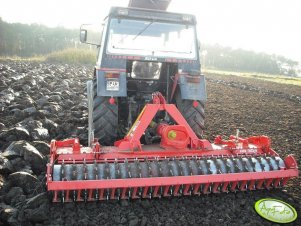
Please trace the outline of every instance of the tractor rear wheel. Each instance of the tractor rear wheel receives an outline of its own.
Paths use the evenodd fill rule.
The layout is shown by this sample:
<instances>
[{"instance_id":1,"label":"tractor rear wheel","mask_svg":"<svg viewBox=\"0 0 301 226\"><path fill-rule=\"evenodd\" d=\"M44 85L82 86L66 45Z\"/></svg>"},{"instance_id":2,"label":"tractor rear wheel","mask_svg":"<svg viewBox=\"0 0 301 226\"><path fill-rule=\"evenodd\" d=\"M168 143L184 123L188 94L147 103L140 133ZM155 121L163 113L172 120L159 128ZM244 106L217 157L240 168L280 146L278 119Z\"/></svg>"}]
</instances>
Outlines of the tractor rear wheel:
<instances>
[{"instance_id":1,"label":"tractor rear wheel","mask_svg":"<svg viewBox=\"0 0 301 226\"><path fill-rule=\"evenodd\" d=\"M177 107L192 129L199 138L202 138L204 127L205 116L204 109L204 103L205 102L197 100L197 106L193 106L193 100L185 100L181 98L181 96L180 92L177 92L176 97L176 103Z\"/></svg>"},{"instance_id":2,"label":"tractor rear wheel","mask_svg":"<svg viewBox=\"0 0 301 226\"><path fill-rule=\"evenodd\" d=\"M97 137L101 145L113 145L117 137L118 121L118 107L117 103L113 104L109 104L109 97L103 97L97 96L96 87L96 83L94 83L94 87L93 110L93 121L94 135L96 139Z\"/></svg>"}]
</instances>

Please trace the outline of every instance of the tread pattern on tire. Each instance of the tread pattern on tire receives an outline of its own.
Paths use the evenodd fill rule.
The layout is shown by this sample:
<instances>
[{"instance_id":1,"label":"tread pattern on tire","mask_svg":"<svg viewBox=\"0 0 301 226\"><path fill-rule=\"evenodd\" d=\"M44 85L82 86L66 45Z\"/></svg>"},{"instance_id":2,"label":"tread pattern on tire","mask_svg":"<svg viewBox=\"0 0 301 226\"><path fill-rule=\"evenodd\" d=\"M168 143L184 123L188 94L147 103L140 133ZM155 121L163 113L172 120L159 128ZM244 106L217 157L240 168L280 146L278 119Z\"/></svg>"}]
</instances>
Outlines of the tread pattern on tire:
<instances>
[{"instance_id":1,"label":"tread pattern on tire","mask_svg":"<svg viewBox=\"0 0 301 226\"><path fill-rule=\"evenodd\" d=\"M113 144L117 137L118 119L118 105L116 104L111 105L109 102L109 97L100 97L96 95L96 83L94 86L93 110L93 118L94 136L99 139L100 144L103 145L113 145Z\"/></svg>"},{"instance_id":2,"label":"tread pattern on tire","mask_svg":"<svg viewBox=\"0 0 301 226\"><path fill-rule=\"evenodd\" d=\"M204 107L205 109L204 102L198 100L198 106L196 107L193 106L193 101L191 100L185 100L181 98L181 96L180 92L177 92L176 97L176 103L177 107L192 129L199 138L202 138L204 127L205 116Z\"/></svg>"}]
</instances>

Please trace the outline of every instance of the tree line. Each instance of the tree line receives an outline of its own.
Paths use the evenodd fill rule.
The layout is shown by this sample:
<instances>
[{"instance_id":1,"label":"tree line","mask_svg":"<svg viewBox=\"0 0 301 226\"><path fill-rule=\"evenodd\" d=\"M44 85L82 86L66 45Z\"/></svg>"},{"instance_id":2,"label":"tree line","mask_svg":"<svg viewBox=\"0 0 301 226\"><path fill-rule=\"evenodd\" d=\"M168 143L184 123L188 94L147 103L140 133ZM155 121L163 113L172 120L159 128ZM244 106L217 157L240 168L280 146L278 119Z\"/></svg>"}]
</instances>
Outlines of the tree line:
<instances>
[{"instance_id":1,"label":"tree line","mask_svg":"<svg viewBox=\"0 0 301 226\"><path fill-rule=\"evenodd\" d=\"M203 66L210 69L218 69L232 71L237 71L256 72L272 74L282 74L294 76L297 74L298 66L299 66L298 62L279 55L262 53L256 53L256 52L239 49L233 49L229 47L224 47L217 44L215 45L208 45L204 44L206 45L202 45L202 49L201 53Z\"/></svg>"},{"instance_id":2,"label":"tree line","mask_svg":"<svg viewBox=\"0 0 301 226\"><path fill-rule=\"evenodd\" d=\"M76 47L79 43L79 29L66 29L62 27L50 28L42 25L34 24L29 25L25 24L17 23L10 23L4 22L0 17L0 55L5 56L11 56L30 57L38 55L44 55L49 53L67 48L71 48Z\"/></svg>"},{"instance_id":3,"label":"tree line","mask_svg":"<svg viewBox=\"0 0 301 226\"><path fill-rule=\"evenodd\" d=\"M88 48L88 45L80 44L79 39L79 29L67 29L62 27L50 28L42 25L34 24L29 25L18 23L7 23L0 18L0 56L12 56L29 57L46 54L68 48ZM234 49L217 45L207 45L205 44L201 46L201 61L204 67L210 69L214 69L234 71L244 71L277 74L285 74L294 76L297 72L298 62L289 59L282 56L272 55L239 49Z\"/></svg>"}]
</instances>

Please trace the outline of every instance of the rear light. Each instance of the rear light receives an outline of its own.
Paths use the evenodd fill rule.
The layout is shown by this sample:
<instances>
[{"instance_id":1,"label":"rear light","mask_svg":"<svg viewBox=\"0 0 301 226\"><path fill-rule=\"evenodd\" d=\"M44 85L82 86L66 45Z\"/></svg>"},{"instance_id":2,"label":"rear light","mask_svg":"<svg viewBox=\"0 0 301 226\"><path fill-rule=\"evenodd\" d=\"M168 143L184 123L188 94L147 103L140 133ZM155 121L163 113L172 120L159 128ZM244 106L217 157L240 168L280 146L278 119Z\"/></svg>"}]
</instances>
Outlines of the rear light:
<instances>
[{"instance_id":1,"label":"rear light","mask_svg":"<svg viewBox=\"0 0 301 226\"><path fill-rule=\"evenodd\" d=\"M112 106L113 105L115 104L115 100L112 96L109 100L109 102Z\"/></svg>"},{"instance_id":2,"label":"rear light","mask_svg":"<svg viewBox=\"0 0 301 226\"><path fill-rule=\"evenodd\" d=\"M105 78L119 78L120 74L118 73L111 72L107 72L106 74L105 72Z\"/></svg>"},{"instance_id":3,"label":"rear light","mask_svg":"<svg viewBox=\"0 0 301 226\"><path fill-rule=\"evenodd\" d=\"M199 104L198 101L194 100L192 104L194 108L197 108Z\"/></svg>"},{"instance_id":4,"label":"rear light","mask_svg":"<svg viewBox=\"0 0 301 226\"><path fill-rule=\"evenodd\" d=\"M185 75L186 79L187 82L190 83L200 83L200 76L193 76Z\"/></svg>"}]
</instances>

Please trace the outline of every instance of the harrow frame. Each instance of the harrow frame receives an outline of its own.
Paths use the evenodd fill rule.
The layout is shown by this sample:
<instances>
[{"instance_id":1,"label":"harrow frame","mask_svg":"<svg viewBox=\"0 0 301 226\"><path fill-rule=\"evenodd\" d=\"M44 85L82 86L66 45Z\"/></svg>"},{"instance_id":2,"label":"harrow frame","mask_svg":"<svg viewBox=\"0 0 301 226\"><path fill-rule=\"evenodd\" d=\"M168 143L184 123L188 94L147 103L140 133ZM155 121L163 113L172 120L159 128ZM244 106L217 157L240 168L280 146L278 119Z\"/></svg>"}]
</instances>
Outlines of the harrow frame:
<instances>
[{"instance_id":1,"label":"harrow frame","mask_svg":"<svg viewBox=\"0 0 301 226\"><path fill-rule=\"evenodd\" d=\"M244 139L237 136L230 136L230 140L224 140L218 135L212 144L207 140L198 139L194 132L174 105L166 103L162 95L156 93L153 97L153 104L147 104L124 139L115 142L115 146L102 146L95 140L90 147L82 147L77 138L60 141L52 141L50 147L50 161L47 165L47 190L53 192L53 202L66 202L74 200L79 201L90 201L112 199L130 199L190 195L196 195L222 192L251 190L284 186L290 178L298 176L298 169L296 161L292 155L288 155L283 161L284 165L273 171L223 173L219 174L197 175L192 174L183 176L136 178L128 178L93 180L89 180L86 174L86 164L94 164L133 163L152 161L185 160L190 161L195 160L224 158L228 159L257 158L274 158L279 156L271 147L270 139L265 136L255 136ZM185 148L178 148L169 144L141 145L140 138L158 111L166 111L174 120L177 124L184 127L189 138L189 142ZM63 166L67 164L71 165L82 164L84 169L84 180L67 180L63 177L61 181L53 180L53 170L55 164Z\"/></svg>"}]
</instances>

